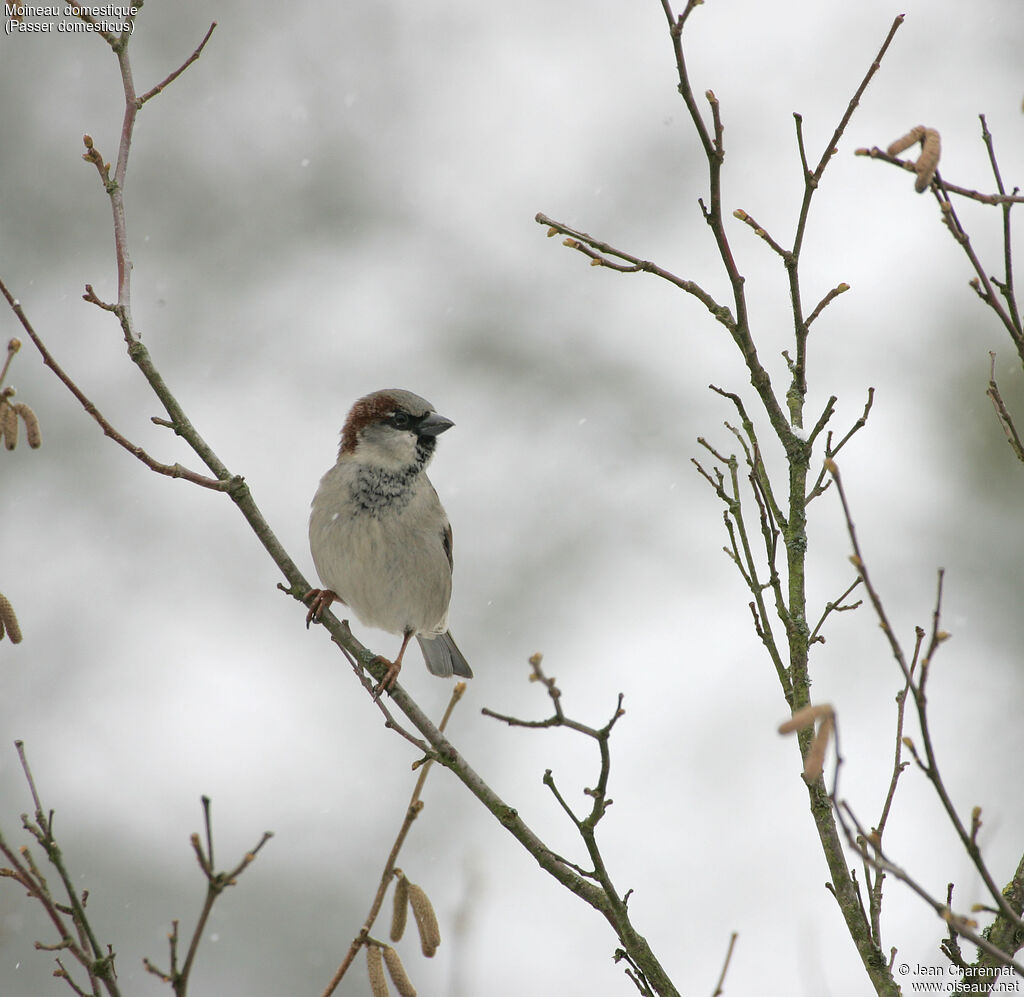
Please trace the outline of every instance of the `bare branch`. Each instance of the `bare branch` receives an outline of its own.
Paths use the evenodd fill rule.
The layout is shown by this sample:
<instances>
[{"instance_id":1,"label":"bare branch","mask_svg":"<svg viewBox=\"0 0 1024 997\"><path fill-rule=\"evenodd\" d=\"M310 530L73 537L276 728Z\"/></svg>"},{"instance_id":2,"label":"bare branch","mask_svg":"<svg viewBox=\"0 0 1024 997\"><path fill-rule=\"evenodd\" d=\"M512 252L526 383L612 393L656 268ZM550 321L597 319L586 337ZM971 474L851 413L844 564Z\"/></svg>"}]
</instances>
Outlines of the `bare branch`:
<instances>
[{"instance_id":1,"label":"bare branch","mask_svg":"<svg viewBox=\"0 0 1024 997\"><path fill-rule=\"evenodd\" d=\"M738 932L732 932L723 964L721 972L711 997L721 997L724 993L724 982L738 937Z\"/></svg>"},{"instance_id":2,"label":"bare branch","mask_svg":"<svg viewBox=\"0 0 1024 997\"><path fill-rule=\"evenodd\" d=\"M995 378L994 366L995 362L995 354L990 352L991 365L990 370L990 379L986 394L992 402L997 418L1011 448L1018 460L1024 462L1024 443L1018 433L1011 417L1000 394Z\"/></svg>"},{"instance_id":3,"label":"bare branch","mask_svg":"<svg viewBox=\"0 0 1024 997\"><path fill-rule=\"evenodd\" d=\"M184 963L178 969L179 922L174 920L169 938L170 956L170 968L168 972L161 971L148 958L143 962L147 971L169 983L177 997L184 997L207 922L217 899L229 887L237 885L238 878L255 859L260 850L273 836L272 832L264 832L256 846L247 852L231 871L217 872L215 867L210 798L203 795L201 799L204 817L205 848L197 832L192 834L190 840L199 865L207 881L207 887L201 911L188 946Z\"/></svg>"},{"instance_id":4,"label":"bare branch","mask_svg":"<svg viewBox=\"0 0 1024 997\"><path fill-rule=\"evenodd\" d=\"M746 211L742 209L733 210L733 216L743 222L776 253L782 258L783 262L787 263L791 262L791 253L780 246L765 229Z\"/></svg>"},{"instance_id":5,"label":"bare branch","mask_svg":"<svg viewBox=\"0 0 1024 997\"><path fill-rule=\"evenodd\" d=\"M171 73L162 81L136 100L136 105L139 109L148 101L160 93L176 79L193 63L198 60L217 26L217 22L212 22L204 37L195 50L182 65Z\"/></svg>"},{"instance_id":6,"label":"bare branch","mask_svg":"<svg viewBox=\"0 0 1024 997\"><path fill-rule=\"evenodd\" d=\"M938 900L902 868L891 861L880 847L870 843L871 837L859 822L848 804L844 801L838 805L836 812L841 815L840 820L850 846L876 869L891 875L902 882L930 906L935 912L950 928L996 960L998 964L1007 966L1024 977L1024 966L994 945L976 929L976 924L969 918L954 914L948 905Z\"/></svg>"},{"instance_id":7,"label":"bare branch","mask_svg":"<svg viewBox=\"0 0 1024 997\"><path fill-rule=\"evenodd\" d=\"M1012 908L993 878L972 835L964 825L944 783L935 752L927 709L926 685L933 659L939 647L950 636L940 627L943 580L943 571L939 570L931 634L924 654L920 659L920 678L915 682L914 673L920 652L920 636L915 650L913 662L908 663L901 644L892 627L879 595L872 582L859 545L849 506L838 469L833 461L828 460L826 464L836 484L854 554L851 559L859 571L893 655L902 670L906 686L914 700L924 751L923 759L908 738L901 738L901 743L909 748L924 773L928 778L964 848L1002 916L1017 927L1024 929L1024 924L1019 913ZM904 873L899 876L906 881Z\"/></svg>"},{"instance_id":8,"label":"bare branch","mask_svg":"<svg viewBox=\"0 0 1024 997\"><path fill-rule=\"evenodd\" d=\"M715 299L696 283L679 277L655 264L618 249L585 233L578 231L541 213L535 216L537 223L548 227L550 236L561 234L568 236L563 244L588 256L596 264L627 273L638 272L652 273L697 298L717 320L731 329L735 323L728 308L719 304ZM608 256L623 260L629 265L624 267L613 262Z\"/></svg>"},{"instance_id":9,"label":"bare branch","mask_svg":"<svg viewBox=\"0 0 1024 997\"><path fill-rule=\"evenodd\" d=\"M805 324L809 327L826 307L837 297L850 289L850 285L844 282L839 284L828 292L814 309L806 320Z\"/></svg>"},{"instance_id":10,"label":"bare branch","mask_svg":"<svg viewBox=\"0 0 1024 997\"><path fill-rule=\"evenodd\" d=\"M989 194L950 183L944 180L943 184L946 192L985 204L996 205L1020 203L1024 203L1024 195L999 193L995 194ZM877 147L861 147L853 151L855 155L879 160L906 170L910 172L916 172L914 162L902 159Z\"/></svg>"},{"instance_id":11,"label":"bare branch","mask_svg":"<svg viewBox=\"0 0 1024 997\"><path fill-rule=\"evenodd\" d=\"M30 323L19 301L14 298L2 280L0 280L0 290L27 334L41 354L44 364L50 368L78 400L89 415L97 422L104 434L155 472L174 478L181 478L203 487L218 491L227 491L235 482L230 479L213 479L190 470L179 464L167 465L155 460L141 447L132 443L115 429L77 385L55 360Z\"/></svg>"},{"instance_id":12,"label":"bare branch","mask_svg":"<svg viewBox=\"0 0 1024 997\"><path fill-rule=\"evenodd\" d=\"M384 901L388 887L395 876L398 857L413 823L424 807L421 797L432 763L428 760L421 768L402 823L385 863L377 890L361 929L352 941L347 953L323 992L322 997L330 997L338 986L358 954L360 948L367 944L370 934ZM467 683L459 682L454 686L448 705L438 726L439 733L445 730L455 707L465 693Z\"/></svg>"}]
</instances>

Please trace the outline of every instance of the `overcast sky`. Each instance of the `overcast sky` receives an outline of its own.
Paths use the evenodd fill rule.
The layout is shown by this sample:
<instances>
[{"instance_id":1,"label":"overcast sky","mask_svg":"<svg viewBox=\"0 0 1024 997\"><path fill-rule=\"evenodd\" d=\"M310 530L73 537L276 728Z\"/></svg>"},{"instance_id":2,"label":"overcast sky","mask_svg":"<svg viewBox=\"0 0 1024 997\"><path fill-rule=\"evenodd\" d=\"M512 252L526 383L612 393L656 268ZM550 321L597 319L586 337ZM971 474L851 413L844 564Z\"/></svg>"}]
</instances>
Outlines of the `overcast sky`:
<instances>
[{"instance_id":1,"label":"overcast sky","mask_svg":"<svg viewBox=\"0 0 1024 997\"><path fill-rule=\"evenodd\" d=\"M707 195L706 167L681 101L661 4L528 0L509 6L441 0L432 4L150 4L140 14L130 51L140 92L181 64L215 18L219 25L200 61L140 112L126 191L137 323L158 367L196 425L233 472L244 475L277 536L314 581L306 540L308 505L351 401L377 387L402 386L425 396L457 425L441 439L431 475L454 525L456 570L450 625L477 674L451 725L455 744L556 851L585 860L541 778L546 768L581 809L598 760L591 744L559 732L510 730L480 715L481 707L538 718L549 710L525 663L539 649L573 717L601 726L623 692L627 712L613 734L612 806L602 827L608 862L641 930L684 994L712 992L731 930L741 934L725 992L853 997L868 987L825 881L794 744L774 732L788 711L746 608L749 596L725 555L720 504L692 467L699 435L729 451L735 412L707 384L741 392L754 418L762 414L733 345L699 303L651 277L593 269L533 221L538 210L696 281L724 301L728 289L696 200ZM163 964L170 920L192 925L203 889L187 840L211 795L220 861L230 863L270 828L277 835L217 910L195 972L194 995L319 994L361 923L413 784L411 747L386 729L323 632L302 628L303 609L275 589L278 573L226 498L154 475L106 439L26 344L7 379L42 421L43 448L0 453L3 520L0 587L18 610L25 642L0 644L0 830L17 841L18 815L31 806L11 742L22 737L101 936L116 946L122 993L166 993L140 966L144 954ZM984 395L991 349L1006 397L1024 414L1021 368L1009 341L968 288L968 264L909 175L852 154L923 123L941 131L945 179L984 191L993 188L976 115L986 112L1008 186L1024 177L1020 8L1015 0L830 3L711 0L691 16L685 37L695 92L715 90L726 129L724 202L760 354L782 396L792 332L783 266L730 212L743 207L784 244L791 240L803 187L791 114L801 112L809 155L816 161L897 13L908 15L816 194L802 265L806 304L844 280L852 286L812 328L807 420L836 395L835 431L844 433L876 388L872 418L840 459L867 559L902 639L931 622L937 568L946 568L945 644L929 685L944 774L963 815L980 803L994 878L1007 881L1021 854L1021 478ZM113 161L123 108L116 62L100 39L50 32L0 38L0 273L60 362L120 430L164 462L199 463L149 416L163 413L128 359L112 318L80 301L85 283L116 297L109 203L81 151L84 132ZM548 880L446 772L435 771L400 863L437 904L444 944L429 964L407 943L406 965L422 995L629 993L606 922ZM843 790L866 822L876 821L891 771L897 669L870 613L836 615L813 656L814 696L837 706L845 760ZM938 896L955 880L959 910L984 897L919 772L906 772L889 830L891 850ZM32 943L46 928L16 888L0 888L0 991L13 997L63 992ZM831 492L812 505L808 592L814 617L853 580L840 510ZM940 965L941 923L892 881L883 938L907 964ZM991 273L1001 266L998 213L966 205L961 215ZM450 687L428 675L412 651L401 680L432 715L441 715ZM354 627L374 650L393 655L397 639ZM366 992L361 965L340 993ZM20 332L7 314L0 340Z\"/></svg>"}]
</instances>

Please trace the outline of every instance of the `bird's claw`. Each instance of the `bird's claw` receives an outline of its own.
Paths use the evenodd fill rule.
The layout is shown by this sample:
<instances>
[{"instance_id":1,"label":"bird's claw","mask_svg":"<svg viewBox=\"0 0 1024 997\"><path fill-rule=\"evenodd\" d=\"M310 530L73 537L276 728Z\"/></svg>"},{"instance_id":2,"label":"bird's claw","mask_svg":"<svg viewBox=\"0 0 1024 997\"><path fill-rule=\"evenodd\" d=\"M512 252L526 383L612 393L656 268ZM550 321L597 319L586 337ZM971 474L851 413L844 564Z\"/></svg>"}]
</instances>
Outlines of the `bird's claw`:
<instances>
[{"instance_id":1,"label":"bird's claw","mask_svg":"<svg viewBox=\"0 0 1024 997\"><path fill-rule=\"evenodd\" d=\"M373 699L378 700L382 692L391 692L401 669L401 660L392 661L379 655L373 659L372 664L378 664L386 666L386 670L384 675L374 689Z\"/></svg>"},{"instance_id":2,"label":"bird's claw","mask_svg":"<svg viewBox=\"0 0 1024 997\"><path fill-rule=\"evenodd\" d=\"M333 602L340 598L331 590L323 589L311 589L302 600L310 606L306 616L306 628L308 629L313 622L319 622L324 611L328 609Z\"/></svg>"}]
</instances>

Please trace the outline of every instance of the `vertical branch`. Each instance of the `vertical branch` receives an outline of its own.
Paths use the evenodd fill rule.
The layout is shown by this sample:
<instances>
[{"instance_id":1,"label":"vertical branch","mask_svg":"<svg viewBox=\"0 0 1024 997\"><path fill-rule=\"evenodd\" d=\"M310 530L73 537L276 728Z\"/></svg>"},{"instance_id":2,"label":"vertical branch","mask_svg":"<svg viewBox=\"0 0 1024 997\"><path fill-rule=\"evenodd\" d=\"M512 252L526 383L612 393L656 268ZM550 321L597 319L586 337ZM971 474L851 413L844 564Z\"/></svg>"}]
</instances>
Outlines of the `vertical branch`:
<instances>
[{"instance_id":1,"label":"vertical branch","mask_svg":"<svg viewBox=\"0 0 1024 997\"><path fill-rule=\"evenodd\" d=\"M159 84L140 98L137 93L129 53L130 32L125 30L118 37L105 32L101 34L116 55L120 71L124 96L124 110L116 160L112 177L109 166L93 147L92 138L86 137L85 143L87 151L85 158L96 165L111 203L117 269L118 273L118 292L116 305L105 307L93 296L86 298L115 313L119 319L124 337L130 348L139 343L131 312L131 274L133 267L130 255L124 194L135 123L139 110L150 99L158 94L190 65L200 57L216 26L214 22L198 46L186 61ZM84 11L78 15L82 20L91 21L91 16Z\"/></svg>"},{"instance_id":2,"label":"vertical branch","mask_svg":"<svg viewBox=\"0 0 1024 997\"><path fill-rule=\"evenodd\" d=\"M774 393L769 374L760 361L749 327L749 318L744 286L745 280L736 263L725 228L722 209L722 170L725 154L719 101L711 89L704 92L712 114L713 136L709 131L696 101L688 74L682 43L682 32L687 18L704 0L689 0L682 14L675 17L669 0L660 0L669 26L679 81L677 88L685 103L705 153L708 164L709 190L709 205L699 201L704 218L712 231L721 260L731 285L736 315L734 324L729 327L731 335L742 353L750 375L750 380L762 401L775 432L784 442L793 436L790 425Z\"/></svg>"},{"instance_id":3,"label":"vertical branch","mask_svg":"<svg viewBox=\"0 0 1024 997\"><path fill-rule=\"evenodd\" d=\"M134 126L139 108L128 51L127 38L123 38L117 50L117 57L121 73L125 102L121 133L114 175L108 189L112 208L116 257L118 273L118 301L119 315L126 341L130 344L138 339L131 316L131 277L132 265L129 249L124 197L124 191Z\"/></svg>"},{"instance_id":4,"label":"vertical branch","mask_svg":"<svg viewBox=\"0 0 1024 997\"><path fill-rule=\"evenodd\" d=\"M804 176L804 192L791 251L784 258L789 279L796 343L796 357L793 369L793 381L789 398L795 425L802 425L802 404L807 391L806 372L806 347L809 323L805 320L801 298L798 270L799 259L803 245L811 203L826 168L837 151L839 142L869 83L881 66L881 62L905 18L902 14L895 18L879 50L850 101L813 171L809 169L803 140L801 115L794 115L802 169Z\"/></svg>"},{"instance_id":5,"label":"vertical branch","mask_svg":"<svg viewBox=\"0 0 1024 997\"><path fill-rule=\"evenodd\" d=\"M356 957L361 947L367 944L370 932L380 912L388 888L394 877L399 854L413 823L424 807L421 797L427 776L433 764L432 760L427 760L422 765L400 829L388 856L370 909L359 932L353 940L344 958L323 992L322 997L331 997ZM454 686L451 698L438 727L439 732L444 732L455 707L462 697L466 688L465 682L459 682Z\"/></svg>"},{"instance_id":6,"label":"vertical branch","mask_svg":"<svg viewBox=\"0 0 1024 997\"><path fill-rule=\"evenodd\" d=\"M1024 359L1024 332L1015 294L1012 252L1011 219L1010 213L1014 202L1007 197L994 149L993 138L987 126L986 116L979 115L982 131L982 135L999 194L1002 195L1001 207L1003 236L1004 276L1002 284L998 285L1006 303L1011 327L1009 330L1023 361ZM1014 194L1018 194L1018 189L1014 188Z\"/></svg>"}]
</instances>

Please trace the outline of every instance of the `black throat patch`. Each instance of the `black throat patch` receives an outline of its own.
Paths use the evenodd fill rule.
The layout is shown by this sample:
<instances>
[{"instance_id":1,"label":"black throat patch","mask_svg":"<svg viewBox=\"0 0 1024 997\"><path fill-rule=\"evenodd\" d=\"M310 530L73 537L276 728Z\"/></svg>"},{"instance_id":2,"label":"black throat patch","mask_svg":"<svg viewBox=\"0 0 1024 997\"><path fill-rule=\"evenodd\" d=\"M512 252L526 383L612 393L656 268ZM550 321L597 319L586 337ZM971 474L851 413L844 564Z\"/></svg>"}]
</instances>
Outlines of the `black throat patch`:
<instances>
[{"instance_id":1,"label":"black throat patch","mask_svg":"<svg viewBox=\"0 0 1024 997\"><path fill-rule=\"evenodd\" d=\"M386 513L398 513L406 507L413 496L415 480L432 457L436 444L435 437L418 437L416 449L416 464L397 470L374 466L361 465L351 491L352 500L361 511L376 518Z\"/></svg>"}]
</instances>

